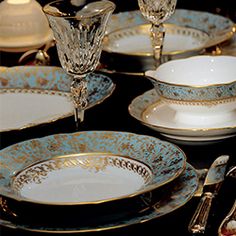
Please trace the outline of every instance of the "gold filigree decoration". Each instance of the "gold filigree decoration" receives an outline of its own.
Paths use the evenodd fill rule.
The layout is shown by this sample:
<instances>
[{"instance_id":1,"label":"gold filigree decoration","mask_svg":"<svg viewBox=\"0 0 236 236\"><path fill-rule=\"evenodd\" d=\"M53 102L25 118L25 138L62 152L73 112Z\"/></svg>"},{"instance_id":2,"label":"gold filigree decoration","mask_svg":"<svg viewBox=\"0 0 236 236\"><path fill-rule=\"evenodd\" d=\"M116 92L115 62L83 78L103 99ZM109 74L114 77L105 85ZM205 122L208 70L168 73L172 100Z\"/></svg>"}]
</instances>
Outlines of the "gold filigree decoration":
<instances>
[{"instance_id":1,"label":"gold filigree decoration","mask_svg":"<svg viewBox=\"0 0 236 236\"><path fill-rule=\"evenodd\" d=\"M82 168L87 170L96 172L105 170L108 165L129 170L140 175L143 179L145 184L150 182L152 178L152 174L150 170L147 166L133 162L129 159L127 159L106 155L108 156L97 156L91 155L93 156L87 156L84 158L78 158L78 156L70 156L69 155L67 159L66 156L55 158L45 162L39 163L27 168L21 172L16 175L12 183L12 187L17 191L20 191L25 184L33 183L37 184L41 184L46 177L47 177L50 172L63 169L69 168L73 168L78 166Z\"/></svg>"},{"instance_id":2,"label":"gold filigree decoration","mask_svg":"<svg viewBox=\"0 0 236 236\"><path fill-rule=\"evenodd\" d=\"M186 100L184 101L180 100L168 99L161 96L160 96L162 100L167 102L169 103L181 105L185 105L208 106L214 106L219 104L223 104L236 101L236 96L228 98L219 99L211 100L204 100L200 101L196 100Z\"/></svg>"},{"instance_id":3,"label":"gold filigree decoration","mask_svg":"<svg viewBox=\"0 0 236 236\"><path fill-rule=\"evenodd\" d=\"M92 157L88 157L83 159L79 159L76 157L70 158L72 157L67 157L69 158L56 158L51 160L47 162L40 163L38 164L25 169L25 170L16 175L14 180L13 183L13 188L17 190L18 191L22 188L24 184L28 184L33 182L37 184L41 184L43 180L47 177L50 172L67 168L73 168L78 166L85 169L94 170L97 172L105 169L108 163L108 162L107 158L100 157L98 158Z\"/></svg>"}]
</instances>

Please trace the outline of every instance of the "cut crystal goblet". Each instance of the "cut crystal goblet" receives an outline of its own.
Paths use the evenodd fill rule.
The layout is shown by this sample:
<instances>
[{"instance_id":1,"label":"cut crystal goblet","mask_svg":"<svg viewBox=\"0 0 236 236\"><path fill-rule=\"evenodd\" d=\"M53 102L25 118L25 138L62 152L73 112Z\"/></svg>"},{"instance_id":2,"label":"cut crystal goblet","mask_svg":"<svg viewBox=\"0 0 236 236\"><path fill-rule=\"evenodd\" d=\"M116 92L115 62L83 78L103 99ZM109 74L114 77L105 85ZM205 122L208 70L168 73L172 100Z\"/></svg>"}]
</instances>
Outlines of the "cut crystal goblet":
<instances>
[{"instance_id":1,"label":"cut crystal goblet","mask_svg":"<svg viewBox=\"0 0 236 236\"><path fill-rule=\"evenodd\" d=\"M71 79L71 93L73 98L75 119L77 125L84 120L84 111L87 105L87 83L85 77L96 69L100 59L102 48L102 42L105 32L108 20L115 8L115 4L110 1L74 0L58 0L50 3L44 6L43 10L47 17L54 34L59 59L62 67Z\"/></svg>"},{"instance_id":2,"label":"cut crystal goblet","mask_svg":"<svg viewBox=\"0 0 236 236\"><path fill-rule=\"evenodd\" d=\"M174 12L176 6L177 0L138 0L139 7L142 14L147 20L151 22L152 26L151 27L151 36L154 55L155 61L156 59L157 64L161 63L162 55L163 44L165 35L165 31L164 29L163 22L167 20Z\"/></svg>"}]
</instances>

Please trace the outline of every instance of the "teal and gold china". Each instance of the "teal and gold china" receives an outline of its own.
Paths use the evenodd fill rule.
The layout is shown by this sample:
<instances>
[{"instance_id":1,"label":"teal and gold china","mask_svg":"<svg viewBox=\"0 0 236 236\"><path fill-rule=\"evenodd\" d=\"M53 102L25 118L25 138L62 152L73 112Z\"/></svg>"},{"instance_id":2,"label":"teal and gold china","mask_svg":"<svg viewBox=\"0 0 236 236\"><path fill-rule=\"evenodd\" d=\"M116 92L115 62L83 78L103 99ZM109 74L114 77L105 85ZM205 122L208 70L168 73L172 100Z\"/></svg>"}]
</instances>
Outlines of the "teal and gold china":
<instances>
[{"instance_id":1,"label":"teal and gold china","mask_svg":"<svg viewBox=\"0 0 236 236\"><path fill-rule=\"evenodd\" d=\"M170 19L168 19L166 23L168 23L191 28L197 29L208 34L211 40L208 44L209 48L210 47L214 46L231 38L234 34L235 29L235 25L233 21L223 16L207 12L198 11L192 10L180 9L176 9L174 13ZM118 13L112 15L110 21L108 25L107 33L108 33L128 27L132 27L143 24L149 23L146 21L138 10L134 11L128 11Z\"/></svg>"},{"instance_id":2,"label":"teal and gold china","mask_svg":"<svg viewBox=\"0 0 236 236\"><path fill-rule=\"evenodd\" d=\"M236 61L236 57L232 56L212 56L202 55L183 59L173 60L162 64L155 70L151 70L144 72L147 77L153 84L160 98L166 105L175 112L173 119L180 124L186 124L194 126L221 125L227 122L231 122L236 120L236 73L235 69Z\"/></svg>"},{"instance_id":3,"label":"teal and gold china","mask_svg":"<svg viewBox=\"0 0 236 236\"><path fill-rule=\"evenodd\" d=\"M235 34L235 25L233 21L223 16L206 12L192 10L176 9L173 15L164 23L168 24L172 24L189 30L194 29L201 32L199 35L201 35L201 40L206 39L205 33L208 37L203 47L207 53L218 53L220 47L218 47L222 42L229 41ZM135 55L118 53L112 52L113 57L111 58L107 57L107 50L104 50L102 54L101 61L104 65L104 70L109 72L116 71L122 73L129 73L141 75L147 70L154 69L152 54L148 55ZM107 34L113 35L117 32L123 32L127 29L136 29L144 25L150 23L141 15L141 11L130 11L113 14L109 23L107 31ZM132 48L135 43L128 37L130 30L128 30L126 38L127 40L126 44ZM191 55L191 53L186 53L185 51L186 57ZM166 57L166 61L174 58ZM199 51L199 53L203 53L205 51ZM139 44L140 48L143 44ZM172 55L177 59L176 55ZM230 48L227 52L230 53Z\"/></svg>"},{"instance_id":4,"label":"teal and gold china","mask_svg":"<svg viewBox=\"0 0 236 236\"><path fill-rule=\"evenodd\" d=\"M186 166L186 157L183 151L178 147L171 143L160 140L154 137L125 132L105 131L86 131L69 134L58 134L30 140L19 143L6 148L0 151L0 173L1 177L0 182L1 194L7 201L8 208L20 217L20 215L31 220L42 221L51 220L63 222L63 216L74 215L83 219L84 222L88 217L91 221L104 220L102 216L97 220L97 215L92 212L100 212L100 216L104 212L111 212L111 206L115 205L119 212L119 206L129 214L131 212L145 205L142 196L151 192L177 178L184 170ZM45 179L45 168L52 169L54 165L45 164L44 168L40 166L30 173L30 166L36 163L48 161L52 161L52 158L61 157L62 162L58 161L58 166L62 169L62 164L69 167L69 176L78 161L75 155L72 161L73 155L83 154L89 161L89 156L97 154L95 153L104 153L104 158L110 155L128 157L137 162L142 162L146 168L137 169L145 172L150 179L144 184L130 193L126 192L123 196L106 197L104 200L99 199L87 202L80 202L80 200L61 202L43 201L32 199L27 196L20 195L18 190L22 184L30 183L34 179L34 184L40 184L41 175ZM36 210L45 214L45 217L39 219L40 214L32 216L32 212ZM24 173L28 173L28 175L20 175L19 172L23 170L28 167ZM86 161L88 167L91 167L90 162ZM98 155L98 160L102 158L102 154ZM121 207L126 205L125 209ZM66 212L69 214L61 214ZM18 178L16 177L18 172Z\"/></svg>"},{"instance_id":5,"label":"teal and gold china","mask_svg":"<svg viewBox=\"0 0 236 236\"><path fill-rule=\"evenodd\" d=\"M18 172L14 177L12 183L13 190L23 197L36 202L56 204L69 204L73 203L80 204L98 203L100 201L105 201L131 195L132 194L142 189L152 181L153 175L152 169L148 165L130 158L117 155L113 155L108 153L85 153L83 154L77 154L61 156L33 164L23 170Z\"/></svg>"},{"instance_id":6,"label":"teal and gold china","mask_svg":"<svg viewBox=\"0 0 236 236\"><path fill-rule=\"evenodd\" d=\"M70 88L70 81L68 82L67 76L61 68L50 66L17 66L15 67L0 67L0 102L1 110L0 117L1 121L0 126L0 132L15 130L20 130L41 124L50 123L63 118L68 117L73 115L73 105L69 94ZM111 95L115 88L115 85L109 77L98 73L88 75L88 109L98 104Z\"/></svg>"},{"instance_id":7,"label":"teal and gold china","mask_svg":"<svg viewBox=\"0 0 236 236\"><path fill-rule=\"evenodd\" d=\"M75 226L68 226L62 227L60 224L54 227L49 226L41 224L32 224L25 222L20 223L16 222L14 218L10 220L6 217L1 217L0 221L0 225L14 229L19 229L23 231L39 232L44 233L71 233L94 232L116 229L147 222L154 219L157 219L178 209L187 203L193 196L198 186L198 178L197 174L195 170L192 166L187 163L185 171L177 178L175 180L164 186L160 190L159 194L159 198L149 207L133 214L128 216L124 215L118 219L108 222L98 223L92 226L87 221L87 225L80 226L77 218L72 219L78 224Z\"/></svg>"},{"instance_id":8,"label":"teal and gold china","mask_svg":"<svg viewBox=\"0 0 236 236\"><path fill-rule=\"evenodd\" d=\"M160 98L155 89L152 89L134 98L130 104L128 109L131 116L139 121L144 125L156 131L161 133L161 134L174 140L192 141L195 142L214 141L234 136L236 133L236 120L234 120L217 125L213 124L209 125L194 125L196 126L176 122L174 119L175 112L166 105Z\"/></svg>"}]
</instances>

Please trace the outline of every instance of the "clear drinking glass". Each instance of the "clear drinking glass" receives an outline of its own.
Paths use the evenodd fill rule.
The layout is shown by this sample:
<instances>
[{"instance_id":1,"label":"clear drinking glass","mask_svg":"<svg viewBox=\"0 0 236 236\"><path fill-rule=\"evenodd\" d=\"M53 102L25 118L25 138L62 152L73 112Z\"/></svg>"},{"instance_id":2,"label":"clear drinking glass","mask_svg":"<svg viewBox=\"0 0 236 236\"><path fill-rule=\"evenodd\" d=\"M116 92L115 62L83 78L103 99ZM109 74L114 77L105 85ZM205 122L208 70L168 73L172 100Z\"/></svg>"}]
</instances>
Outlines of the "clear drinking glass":
<instances>
[{"instance_id":1,"label":"clear drinking glass","mask_svg":"<svg viewBox=\"0 0 236 236\"><path fill-rule=\"evenodd\" d=\"M62 67L71 79L71 93L73 98L75 119L77 125L84 120L84 111L87 105L87 84L85 78L87 74L95 70L99 62L102 49L102 42L105 32L108 20L115 8L115 4L109 1L101 0L102 1L82 0L60 0L49 3L42 8L48 19L54 34L59 59Z\"/></svg>"},{"instance_id":2,"label":"clear drinking glass","mask_svg":"<svg viewBox=\"0 0 236 236\"><path fill-rule=\"evenodd\" d=\"M157 63L161 63L162 50L163 46L164 39L165 33L163 22L165 21L174 13L177 1L178 0L138 0L139 7L142 14L147 20L151 22L152 26L151 27L151 36L153 49L154 53L154 57Z\"/></svg>"}]
</instances>

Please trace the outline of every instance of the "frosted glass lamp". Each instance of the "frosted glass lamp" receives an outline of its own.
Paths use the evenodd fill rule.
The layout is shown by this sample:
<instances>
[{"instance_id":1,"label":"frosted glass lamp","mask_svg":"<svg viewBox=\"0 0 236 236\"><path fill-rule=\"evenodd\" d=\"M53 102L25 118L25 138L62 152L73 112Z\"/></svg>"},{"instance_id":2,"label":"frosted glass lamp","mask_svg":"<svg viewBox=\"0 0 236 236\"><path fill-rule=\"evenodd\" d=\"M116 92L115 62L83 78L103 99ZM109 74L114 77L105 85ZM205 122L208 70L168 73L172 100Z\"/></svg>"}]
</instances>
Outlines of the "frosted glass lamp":
<instances>
[{"instance_id":1,"label":"frosted glass lamp","mask_svg":"<svg viewBox=\"0 0 236 236\"><path fill-rule=\"evenodd\" d=\"M51 30L47 19L43 11L41 5L37 1L33 0L5 0L0 3L0 51L17 52L23 52L32 49L41 47L54 38Z\"/></svg>"}]
</instances>

